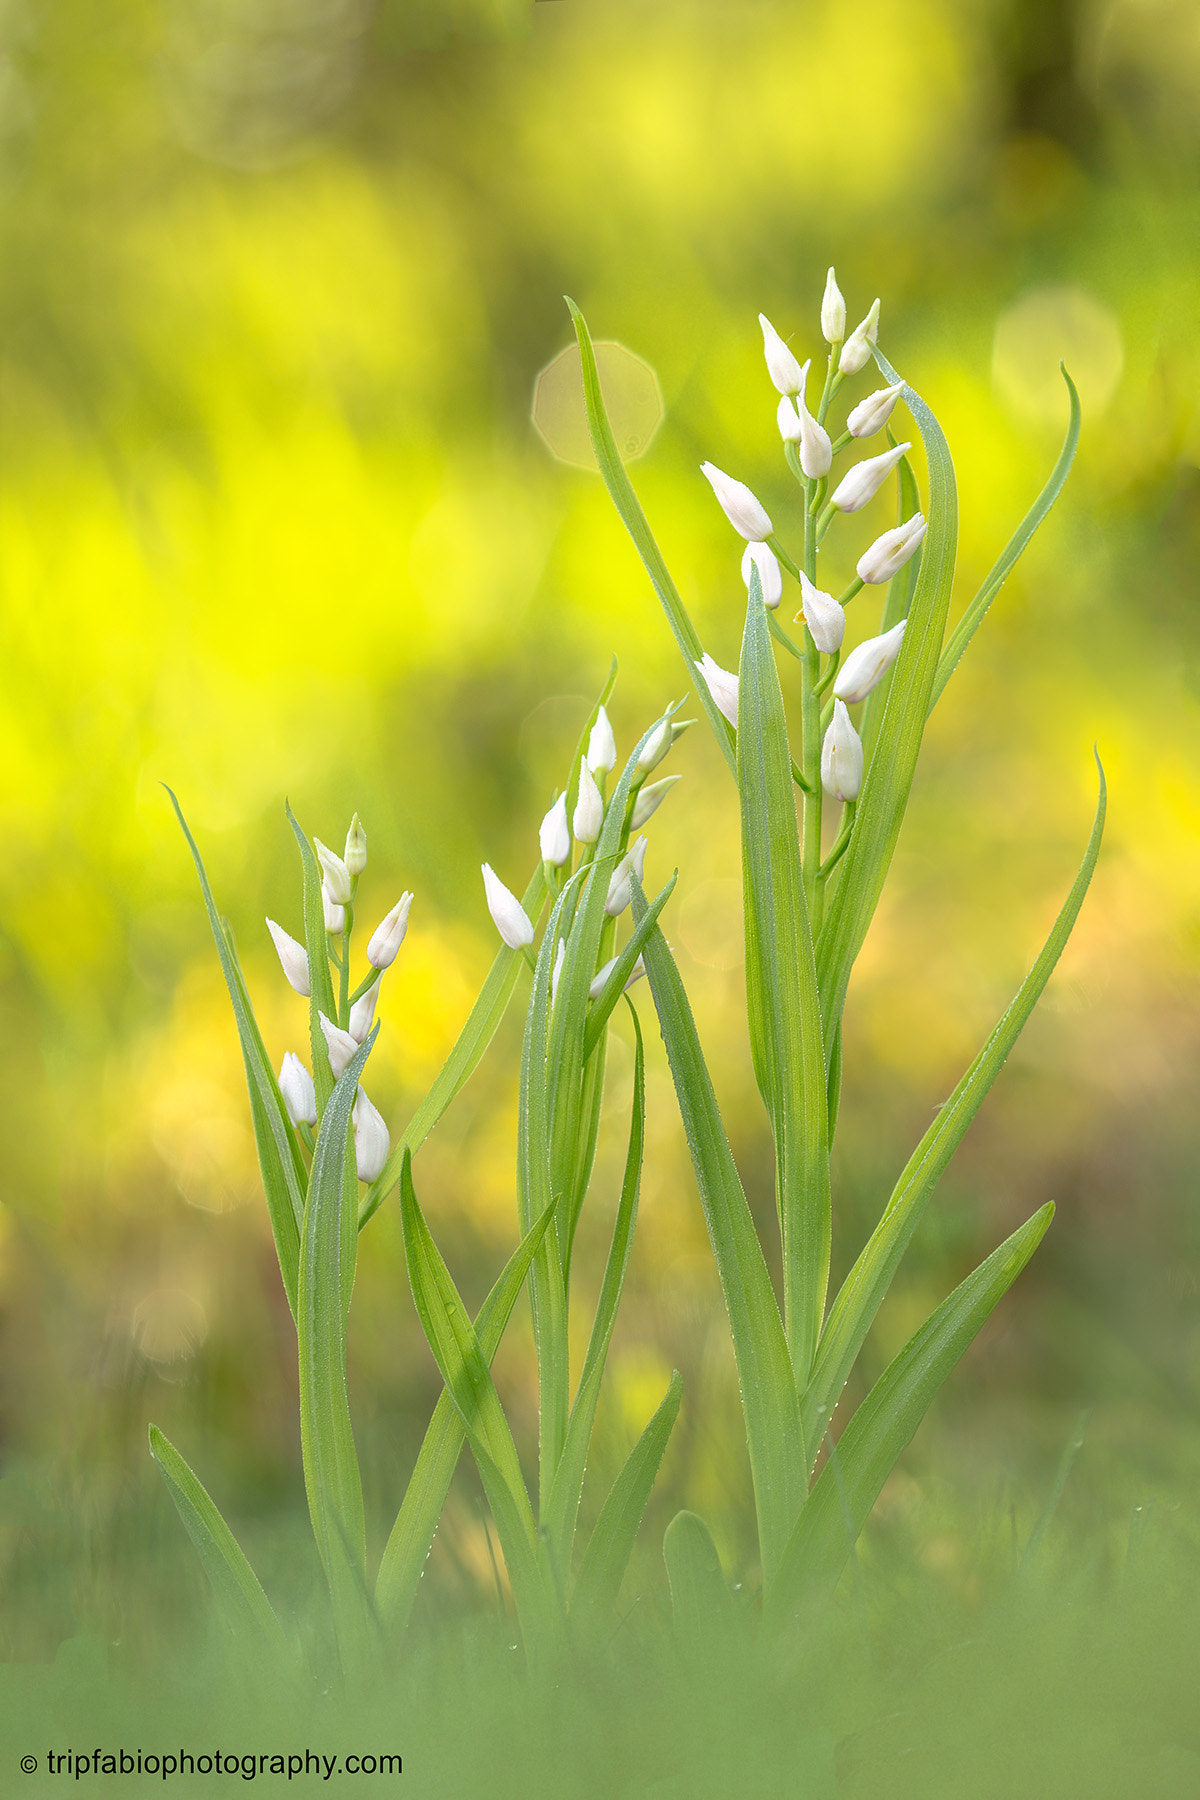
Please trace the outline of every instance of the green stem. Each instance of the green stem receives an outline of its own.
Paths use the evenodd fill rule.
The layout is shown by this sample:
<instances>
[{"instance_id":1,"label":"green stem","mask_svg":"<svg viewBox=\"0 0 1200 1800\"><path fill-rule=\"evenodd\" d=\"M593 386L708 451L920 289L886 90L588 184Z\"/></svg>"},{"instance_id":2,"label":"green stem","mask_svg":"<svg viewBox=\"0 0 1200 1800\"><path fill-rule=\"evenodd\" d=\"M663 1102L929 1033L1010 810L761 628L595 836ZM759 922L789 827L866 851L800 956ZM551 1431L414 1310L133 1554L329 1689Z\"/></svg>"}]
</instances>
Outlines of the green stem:
<instances>
[{"instance_id":1,"label":"green stem","mask_svg":"<svg viewBox=\"0 0 1200 1800\"><path fill-rule=\"evenodd\" d=\"M840 350L840 345L836 345L831 348L829 357L825 384L817 414L817 422L823 425L829 406L844 378L835 367L835 360Z\"/></svg>"},{"instance_id":2,"label":"green stem","mask_svg":"<svg viewBox=\"0 0 1200 1800\"><path fill-rule=\"evenodd\" d=\"M766 616L769 630L774 638L798 660L803 661L804 657L804 652L786 632L776 619L774 613L768 610Z\"/></svg>"},{"instance_id":3,"label":"green stem","mask_svg":"<svg viewBox=\"0 0 1200 1800\"><path fill-rule=\"evenodd\" d=\"M844 607L855 597L865 584L861 578L856 576L838 598L838 603Z\"/></svg>"},{"instance_id":4,"label":"green stem","mask_svg":"<svg viewBox=\"0 0 1200 1800\"><path fill-rule=\"evenodd\" d=\"M341 949L339 996L339 1014L338 1021L342 1030L349 1030L349 943L353 925L353 903L347 903L345 907Z\"/></svg>"},{"instance_id":5,"label":"green stem","mask_svg":"<svg viewBox=\"0 0 1200 1800\"><path fill-rule=\"evenodd\" d=\"M816 522L816 541L819 546L837 510L830 502L825 506Z\"/></svg>"},{"instance_id":6,"label":"green stem","mask_svg":"<svg viewBox=\"0 0 1200 1800\"><path fill-rule=\"evenodd\" d=\"M766 541L767 545L772 551L783 566L798 582L800 578L800 571L797 565L791 558L776 536L772 534Z\"/></svg>"},{"instance_id":7,"label":"green stem","mask_svg":"<svg viewBox=\"0 0 1200 1800\"><path fill-rule=\"evenodd\" d=\"M350 1006L364 996L381 977L383 971L372 966L365 977L349 996Z\"/></svg>"},{"instance_id":8,"label":"green stem","mask_svg":"<svg viewBox=\"0 0 1200 1800\"><path fill-rule=\"evenodd\" d=\"M802 679L802 766L808 777L803 806L801 858L803 880L814 940L820 928L820 891L817 884L817 872L820 860L821 827L823 798L819 775L821 746L820 723L820 700L817 692L820 674L820 659L810 631L805 623L803 634L804 660ZM815 582L817 546L814 514L810 504L805 513L805 572L809 580ZM813 488L819 492L819 482Z\"/></svg>"},{"instance_id":9,"label":"green stem","mask_svg":"<svg viewBox=\"0 0 1200 1800\"><path fill-rule=\"evenodd\" d=\"M827 857L818 870L818 881L824 883L845 851L850 841L856 805L856 801L846 801L844 805L843 822L838 836Z\"/></svg>"},{"instance_id":10,"label":"green stem","mask_svg":"<svg viewBox=\"0 0 1200 1800\"><path fill-rule=\"evenodd\" d=\"M841 651L839 650L832 654L824 674L814 688L814 697L819 698L823 695L835 677L840 663Z\"/></svg>"}]
</instances>

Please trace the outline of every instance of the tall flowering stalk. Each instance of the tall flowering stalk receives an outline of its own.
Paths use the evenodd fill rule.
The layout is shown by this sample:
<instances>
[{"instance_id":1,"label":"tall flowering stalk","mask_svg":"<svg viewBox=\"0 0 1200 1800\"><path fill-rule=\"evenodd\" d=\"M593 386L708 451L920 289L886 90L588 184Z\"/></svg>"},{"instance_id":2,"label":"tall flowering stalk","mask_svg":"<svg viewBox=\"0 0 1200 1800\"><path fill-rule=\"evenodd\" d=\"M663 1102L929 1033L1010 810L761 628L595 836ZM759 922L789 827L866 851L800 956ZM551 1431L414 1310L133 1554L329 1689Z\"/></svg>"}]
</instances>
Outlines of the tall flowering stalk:
<instances>
[{"instance_id":1,"label":"tall flowering stalk","mask_svg":"<svg viewBox=\"0 0 1200 1800\"><path fill-rule=\"evenodd\" d=\"M847 338L845 305L831 269L820 319L830 353L818 407L810 414L803 394L808 372L763 322L769 376L783 395L776 409L786 462L797 483L797 543L790 552L750 487L706 463L702 469L733 528L754 553L742 563L749 590L738 674L722 668L704 646L670 576L616 449L604 408L589 331L572 301L593 446L611 497L642 558L740 794L747 1000L753 1068L774 1138L783 1291L777 1296L722 1122L685 992L662 932L652 930L643 953L725 1299L738 1369L756 1508L766 1641L778 1642L812 1600L835 1583L883 1485L947 1375L1037 1247L1054 1210L1043 1206L938 1306L876 1382L834 1442L831 1415L931 1192L1029 1016L1069 935L1098 857L1104 812L1104 779L1084 861L1050 935L1020 989L902 1170L880 1219L837 1294L828 1293L833 1214L829 1168L841 1080L841 1023L849 976L879 900L907 804L927 718L996 593L1063 487L1080 430L1077 394L1064 369L1072 413L1064 449L1045 487L947 640L945 636L957 541L956 489L950 453L933 413L878 350L879 301ZM669 1526L665 1548L678 1624L685 1630L728 1616L728 1593L707 1525L686 1511ZM840 597L824 591L819 573L823 540L841 512L860 510L897 479L900 523L877 539ZM902 401L925 447L930 492L923 512L903 441L836 474L835 459L886 424ZM842 657L845 609L864 588L885 590L877 633ZM781 626L760 572L766 551L796 582L798 636ZM830 418L844 384L873 359L887 386L855 404L839 433ZM776 647L799 709L799 744L789 742ZM649 917L635 886L634 917ZM823 1444L829 1456L813 1479Z\"/></svg>"}]
</instances>

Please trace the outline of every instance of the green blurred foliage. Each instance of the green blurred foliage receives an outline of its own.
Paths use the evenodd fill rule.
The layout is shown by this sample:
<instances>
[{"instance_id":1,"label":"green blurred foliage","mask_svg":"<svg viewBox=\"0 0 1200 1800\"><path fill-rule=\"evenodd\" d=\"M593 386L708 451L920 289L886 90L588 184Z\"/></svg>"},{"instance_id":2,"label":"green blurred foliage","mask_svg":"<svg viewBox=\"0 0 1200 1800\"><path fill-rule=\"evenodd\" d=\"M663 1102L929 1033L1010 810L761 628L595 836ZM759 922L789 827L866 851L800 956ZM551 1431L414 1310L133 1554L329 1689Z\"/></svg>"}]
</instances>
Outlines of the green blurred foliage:
<instances>
[{"instance_id":1,"label":"green blurred foliage","mask_svg":"<svg viewBox=\"0 0 1200 1800\"><path fill-rule=\"evenodd\" d=\"M1196 573L1200 544L1199 38L1191 0L864 0L861 6L713 0L185 0L97 9L73 0L0 6L0 956L3 996L4 1563L18 1595L12 1646L37 1653L93 1615L128 1630L134 1569L161 1571L161 1623L202 1600L143 1445L150 1412L195 1461L265 1572L285 1584L300 1484L290 1326L271 1260L234 1037L188 862L159 783L178 791L234 927L276 1056L303 1036L301 1009L279 979L262 915L299 927L297 874L282 801L331 843L357 807L371 835L363 920L416 889L411 936L385 991L372 1097L399 1120L431 1079L493 954L477 865L520 880L582 716L615 651L623 666L613 711L625 746L688 680L597 478L552 460L528 417L535 375L570 339L562 292L657 371L667 418L633 475L682 592L718 662L734 662L744 601L733 542L696 467L707 456L753 484L788 537L788 493L754 316L760 308L808 354L830 261L858 318L879 291L886 351L940 414L960 470L964 604L1051 466L1066 415L1054 368L1063 353L1082 389L1086 427L1074 478L937 710L890 886L851 992L834 1257L847 1267L914 1141L1023 973L1068 883L1090 819L1096 739L1113 792L1106 856L1060 974L932 1206L872 1353L880 1366L926 1307L1041 1200L1059 1202L1054 1230L888 1490L880 1528L919 1517L940 1482L976 1505L1035 1513L1079 1406L1093 1407L1087 1446L1062 1504L1101 1534L1151 1493L1181 1494L1200 1460L1194 1123L1200 923ZM745 1511L732 1360L664 1066L654 1064L642 1216L591 1504L675 1364L688 1385L644 1569L681 1497L708 1515L736 1566ZM670 922L755 1207L770 1214L770 1155L744 1049L733 793L699 727L674 752L683 782L652 826L652 872L682 871ZM352 1341L356 1409L375 1537L385 1532L438 1385L408 1300L398 1225L389 1208L365 1234ZM417 1162L422 1201L467 1292L478 1298L513 1236L510 1031ZM470 1473L454 1497L427 1585L467 1600L491 1575ZM594 1268L616 1186L632 1058L616 1043L597 1214L582 1227ZM519 1419L529 1348L519 1323L497 1369Z\"/></svg>"}]
</instances>

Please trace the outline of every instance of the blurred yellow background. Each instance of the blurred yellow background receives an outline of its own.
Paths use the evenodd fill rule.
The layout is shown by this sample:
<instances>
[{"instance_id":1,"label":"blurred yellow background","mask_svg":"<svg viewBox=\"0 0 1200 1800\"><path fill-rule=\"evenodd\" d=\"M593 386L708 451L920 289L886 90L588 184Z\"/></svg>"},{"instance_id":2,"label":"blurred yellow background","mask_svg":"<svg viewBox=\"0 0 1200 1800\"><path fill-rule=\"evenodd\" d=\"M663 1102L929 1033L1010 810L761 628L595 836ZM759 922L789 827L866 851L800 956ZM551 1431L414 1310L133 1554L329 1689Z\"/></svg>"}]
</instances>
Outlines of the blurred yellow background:
<instances>
[{"instance_id":1,"label":"blurred yellow background","mask_svg":"<svg viewBox=\"0 0 1200 1800\"><path fill-rule=\"evenodd\" d=\"M716 660L735 667L744 601L734 540L697 468L706 457L751 483L788 541L789 492L755 314L815 354L825 267L834 262L854 320L882 295L881 346L938 413L956 458L964 519L956 606L967 601L1053 464L1066 420L1059 355L1080 382L1085 426L1075 474L935 713L887 895L850 993L835 1262L846 1268L912 1145L1026 969L1070 881L1092 814L1096 741L1112 795L1105 856L1062 969L935 1201L866 1361L877 1369L934 1300L1043 1199L1060 1204L1048 1243L959 1375L887 1495L880 1530L919 1543L946 1510L939 1570L967 1557L963 1507L1035 1509L1080 1406L1093 1416L1067 1506L1106 1530L1137 1502L1183 1493L1199 1462L1195 1091L1200 1033L1197 560L1200 556L1200 21L1191 0L866 0L852 8L772 0L183 0L97 9L77 0L0 7L0 979L3 983L2 1409L9 1652L42 1654L86 1617L145 1634L151 1569L163 1614L201 1606L200 1579L144 1451L148 1416L173 1436L279 1581L302 1526L291 1331L274 1272L234 1034L191 868L161 783L177 791L237 935L272 1054L303 1047L303 1007L282 983L262 917L300 929L295 854L282 803L335 846L357 807L371 841L360 916L369 929L407 886L417 891L408 941L384 988L372 1097L400 1124L440 1065L495 950L477 865L520 885L588 703L619 656L613 712L622 753L688 678L598 478L553 459L529 420L536 373L571 340L563 293L657 373L666 419L632 474L687 604ZM736 1562L744 1510L731 1356L648 998L641 1001L653 1042L644 1207L595 1471L601 1482L680 1365L686 1402L647 1543L682 1499L706 1512ZM683 781L652 825L648 881L682 870L668 920L757 1211L770 1216L769 1151L744 1049L733 792L702 726L672 754ZM376 1540L387 1528L438 1384L410 1302L391 1207L365 1233L352 1336L354 1398ZM513 1022L417 1163L418 1191L465 1292L478 1298L513 1238ZM427 1586L467 1594L487 1566L472 1476L462 1478ZM584 1292L615 1195L631 1058L617 1034ZM520 1425L530 1424L524 1323L497 1365ZM847 572L876 520L841 532Z\"/></svg>"}]
</instances>

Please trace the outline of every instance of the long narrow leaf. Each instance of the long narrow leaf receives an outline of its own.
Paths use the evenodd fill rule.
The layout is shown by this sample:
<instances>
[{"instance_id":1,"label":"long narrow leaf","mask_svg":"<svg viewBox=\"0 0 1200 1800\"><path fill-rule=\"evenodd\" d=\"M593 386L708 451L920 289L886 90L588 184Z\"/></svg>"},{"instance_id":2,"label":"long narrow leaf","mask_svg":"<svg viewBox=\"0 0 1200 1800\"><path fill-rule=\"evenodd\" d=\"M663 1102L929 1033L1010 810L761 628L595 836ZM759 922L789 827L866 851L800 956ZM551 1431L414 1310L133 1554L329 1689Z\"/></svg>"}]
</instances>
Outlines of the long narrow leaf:
<instances>
[{"instance_id":1,"label":"long narrow leaf","mask_svg":"<svg viewBox=\"0 0 1200 1800\"><path fill-rule=\"evenodd\" d=\"M723 1288L739 1376L764 1572L773 1573L804 1499L807 1473L794 1376L774 1291L725 1131L682 982L659 927L649 937L643 955L670 1066L706 1223ZM639 887L633 886L634 921L642 918L646 904Z\"/></svg>"},{"instance_id":2,"label":"long narrow leaf","mask_svg":"<svg viewBox=\"0 0 1200 1800\"><path fill-rule=\"evenodd\" d=\"M1066 944L1088 888L1100 850L1106 807L1106 787L1101 767L1098 802L1089 841L1073 885L1038 956L1017 993L911 1156L869 1241L846 1278L829 1313L821 1338L811 1382L801 1404L809 1443L823 1429L932 1192L1030 1016Z\"/></svg>"},{"instance_id":3,"label":"long narrow leaf","mask_svg":"<svg viewBox=\"0 0 1200 1800\"><path fill-rule=\"evenodd\" d=\"M828 1085L810 920L804 891L783 701L756 570L752 574L740 665L737 769L741 811L747 997L751 1042L759 1085L770 1114L776 1149L777 1195L782 1241L787 1342L798 1385L806 1381L820 1328L828 1279L831 1227L828 1145Z\"/></svg>"},{"instance_id":4,"label":"long narrow leaf","mask_svg":"<svg viewBox=\"0 0 1200 1800\"><path fill-rule=\"evenodd\" d=\"M715 704L704 680L697 678L696 665L703 657L703 646L668 571L617 450L605 408L594 351L587 324L579 308L567 297L580 349L585 400L589 429L600 472L615 506L635 546L664 609L698 696L732 773L734 769L734 731Z\"/></svg>"},{"instance_id":5,"label":"long narrow leaf","mask_svg":"<svg viewBox=\"0 0 1200 1800\"><path fill-rule=\"evenodd\" d=\"M865 775L850 842L817 945L817 965L827 1050L840 1018L850 972L873 916L900 830L920 748L945 627L954 569L957 535L957 503L953 467L944 436L927 404L907 385L902 393L925 445L929 474L929 524L903 645L894 672L874 752ZM890 382L900 379L877 351L877 361Z\"/></svg>"},{"instance_id":6,"label":"long narrow leaf","mask_svg":"<svg viewBox=\"0 0 1200 1800\"><path fill-rule=\"evenodd\" d=\"M935 704L996 595L1035 533L1050 511L1065 483L1074 459L1080 431L1081 416L1078 392L1064 365L1060 363L1060 370L1069 393L1070 419L1062 449L1048 480L952 632L941 655L929 702L931 710Z\"/></svg>"},{"instance_id":7,"label":"long narrow leaf","mask_svg":"<svg viewBox=\"0 0 1200 1800\"><path fill-rule=\"evenodd\" d=\"M637 926L620 953L597 1000L590 1007L584 1034L583 1055L585 1060L590 1057L629 981L646 940L656 923L678 880L677 869L664 887L650 904L646 915Z\"/></svg>"},{"instance_id":8,"label":"long narrow leaf","mask_svg":"<svg viewBox=\"0 0 1200 1800\"><path fill-rule=\"evenodd\" d=\"M706 1522L695 1513L683 1510L672 1519L664 1536L664 1554L670 1587L674 1629L678 1645L690 1662L703 1662L714 1653L726 1652L737 1623L732 1594L722 1571L719 1555Z\"/></svg>"},{"instance_id":9,"label":"long narrow leaf","mask_svg":"<svg viewBox=\"0 0 1200 1800\"><path fill-rule=\"evenodd\" d=\"M322 1011L333 1024L339 1023L330 968L322 891L322 875L312 846L288 803L285 813L296 839L301 859L303 887L303 910L310 983L310 1035L313 1073L320 1120L334 1086L327 1045L317 1017Z\"/></svg>"},{"instance_id":10,"label":"long narrow leaf","mask_svg":"<svg viewBox=\"0 0 1200 1800\"><path fill-rule=\"evenodd\" d=\"M200 853L174 793L166 788L195 865L208 918L234 1012L245 1069L260 1170L284 1288L291 1311L295 1317L300 1231L308 1175L254 1013L246 985L226 927L218 912Z\"/></svg>"},{"instance_id":11,"label":"long narrow leaf","mask_svg":"<svg viewBox=\"0 0 1200 1800\"><path fill-rule=\"evenodd\" d=\"M443 1388L435 1407L400 1508L383 1553L375 1590L376 1605L382 1623L393 1633L402 1632L408 1622L465 1437L464 1425L448 1390ZM474 1326L481 1353L490 1367L533 1259L554 1213L549 1206L521 1241L480 1308Z\"/></svg>"},{"instance_id":12,"label":"long narrow leaf","mask_svg":"<svg viewBox=\"0 0 1200 1800\"><path fill-rule=\"evenodd\" d=\"M605 1502L588 1543L572 1595L570 1618L592 1632L602 1630L614 1607L644 1512L678 1413L682 1391L682 1376L673 1371L666 1395L635 1444Z\"/></svg>"},{"instance_id":13,"label":"long narrow leaf","mask_svg":"<svg viewBox=\"0 0 1200 1800\"><path fill-rule=\"evenodd\" d=\"M847 1426L812 1491L789 1542L780 1567L765 1596L764 1623L776 1631L795 1619L798 1609L835 1583L893 1467L913 1436L940 1387L1032 1255L1050 1223L1055 1208L1048 1202L982 1263L927 1319L873 1386Z\"/></svg>"},{"instance_id":14,"label":"long narrow leaf","mask_svg":"<svg viewBox=\"0 0 1200 1800\"><path fill-rule=\"evenodd\" d=\"M290 1650L275 1613L239 1544L209 1495L184 1458L155 1425L149 1425L149 1450L165 1479L170 1495L234 1633L258 1642L273 1660L290 1660Z\"/></svg>"}]
</instances>

